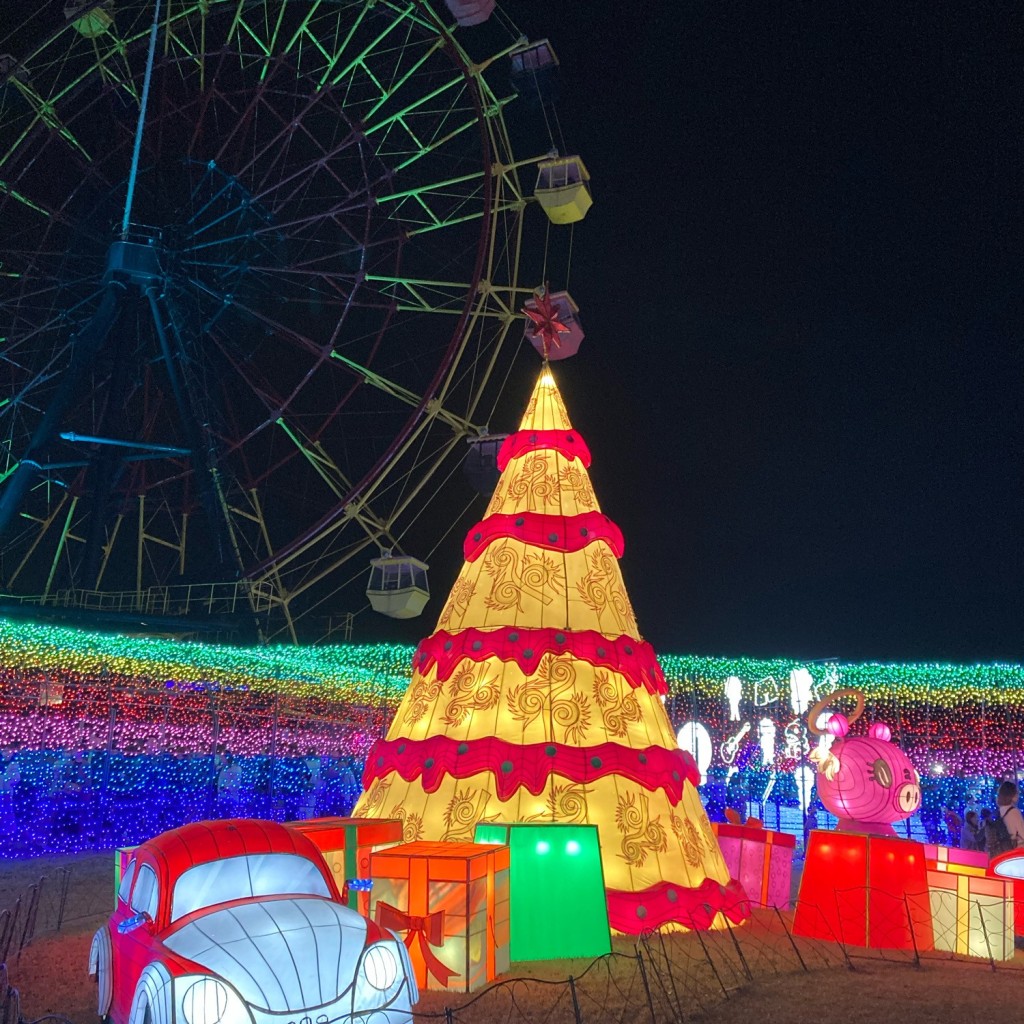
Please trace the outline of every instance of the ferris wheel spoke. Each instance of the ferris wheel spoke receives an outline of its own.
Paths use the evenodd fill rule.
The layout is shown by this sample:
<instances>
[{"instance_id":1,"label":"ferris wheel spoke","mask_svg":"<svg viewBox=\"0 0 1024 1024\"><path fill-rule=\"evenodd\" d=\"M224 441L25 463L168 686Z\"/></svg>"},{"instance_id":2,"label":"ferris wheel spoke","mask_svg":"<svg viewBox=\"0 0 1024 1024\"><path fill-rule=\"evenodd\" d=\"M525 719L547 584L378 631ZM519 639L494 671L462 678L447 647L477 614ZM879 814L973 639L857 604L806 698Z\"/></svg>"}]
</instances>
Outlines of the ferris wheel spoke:
<instances>
[{"instance_id":1,"label":"ferris wheel spoke","mask_svg":"<svg viewBox=\"0 0 1024 1024\"><path fill-rule=\"evenodd\" d=\"M332 87L338 87L360 67L366 67L367 60L371 54L381 49L385 40L403 24L403 19L409 15L415 6L412 2L402 6L398 17L393 19L356 54L347 56L347 62L340 70L336 70L337 64L347 55L348 45L354 37L354 31L358 26L353 26L353 32L346 38L344 47L338 49L336 57L325 66L321 83L321 87L328 84Z\"/></svg>"},{"instance_id":2,"label":"ferris wheel spoke","mask_svg":"<svg viewBox=\"0 0 1024 1024\"><path fill-rule=\"evenodd\" d=\"M223 138L220 146L213 158L218 163L224 163L230 148L237 143L239 135L249 132L258 111L263 110L281 126L280 130L240 165L239 174L246 173L286 135L291 119L285 117L266 100L267 89L272 79L272 75L270 79L263 77L250 90L251 94L244 109L233 111L234 117L232 127ZM283 57L274 62L274 73L282 68ZM222 92L221 97L225 105L230 107L230 100ZM316 102L316 96L307 103Z\"/></svg>"},{"instance_id":3,"label":"ferris wheel spoke","mask_svg":"<svg viewBox=\"0 0 1024 1024\"><path fill-rule=\"evenodd\" d=\"M342 157L345 151L359 145L360 137L353 129L335 146L325 150L319 140L303 128L303 133L311 144L319 149L320 155L292 168L281 178L268 185L269 170L254 195L255 200L267 204L276 193L283 192L286 185L296 185L295 189L277 200L279 202L288 203L298 194L302 186L309 187L309 175L321 172L329 176L343 188L347 187L334 170L332 163ZM365 204L368 190L364 188L347 196L354 202L357 197Z\"/></svg>"},{"instance_id":4,"label":"ferris wheel spoke","mask_svg":"<svg viewBox=\"0 0 1024 1024\"><path fill-rule=\"evenodd\" d=\"M275 422L286 436L324 482L336 499L342 499L351 488L352 482L341 471L320 442L313 441L303 435L299 428L288 423L284 417L279 417Z\"/></svg>"},{"instance_id":5,"label":"ferris wheel spoke","mask_svg":"<svg viewBox=\"0 0 1024 1024\"><path fill-rule=\"evenodd\" d=\"M323 353L324 346L318 344L309 337L266 315L262 311L240 301L236 297L218 292L199 279L192 278L191 282L196 291L217 300L222 307L233 306L275 333L279 337L286 338L308 352L318 357Z\"/></svg>"},{"instance_id":6,"label":"ferris wheel spoke","mask_svg":"<svg viewBox=\"0 0 1024 1024\"><path fill-rule=\"evenodd\" d=\"M88 159L88 155L78 142L75 136L61 121L57 115L55 106L52 102L45 100L29 85L13 79L14 86L33 110L35 115L33 119L25 129L22 138L23 140L37 123L41 123L65 141L73 149L77 150Z\"/></svg>"},{"instance_id":7,"label":"ferris wheel spoke","mask_svg":"<svg viewBox=\"0 0 1024 1024\"><path fill-rule=\"evenodd\" d=\"M424 405L423 397L372 369L363 366L334 350L330 356L342 363L358 376L381 392L390 396L414 408ZM481 428L445 408L439 402L432 402L430 406L430 413L449 427L458 435L462 436L481 432Z\"/></svg>"},{"instance_id":8,"label":"ferris wheel spoke","mask_svg":"<svg viewBox=\"0 0 1024 1024\"><path fill-rule=\"evenodd\" d=\"M54 215L53 211L40 204L39 202L29 198L20 191L13 187L7 182L0 180L0 192L9 196L27 208L40 215L46 218L52 218Z\"/></svg>"}]
</instances>

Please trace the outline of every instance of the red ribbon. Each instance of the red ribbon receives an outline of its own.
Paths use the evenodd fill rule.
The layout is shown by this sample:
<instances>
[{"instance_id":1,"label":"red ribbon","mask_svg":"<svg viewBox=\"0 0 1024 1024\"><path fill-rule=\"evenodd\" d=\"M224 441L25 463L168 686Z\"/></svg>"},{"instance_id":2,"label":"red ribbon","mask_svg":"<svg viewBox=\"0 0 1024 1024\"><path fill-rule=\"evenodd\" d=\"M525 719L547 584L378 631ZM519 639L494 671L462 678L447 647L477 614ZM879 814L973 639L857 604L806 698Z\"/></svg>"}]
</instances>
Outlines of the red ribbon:
<instances>
[{"instance_id":1,"label":"red ribbon","mask_svg":"<svg viewBox=\"0 0 1024 1024\"><path fill-rule=\"evenodd\" d=\"M377 923L382 927L397 931L407 931L404 942L411 951L413 941L417 941L428 971L443 985L447 986L449 979L459 972L450 969L431 951L430 946L441 947L444 941L444 910L421 916L411 915L383 901L378 901L377 906Z\"/></svg>"}]
</instances>

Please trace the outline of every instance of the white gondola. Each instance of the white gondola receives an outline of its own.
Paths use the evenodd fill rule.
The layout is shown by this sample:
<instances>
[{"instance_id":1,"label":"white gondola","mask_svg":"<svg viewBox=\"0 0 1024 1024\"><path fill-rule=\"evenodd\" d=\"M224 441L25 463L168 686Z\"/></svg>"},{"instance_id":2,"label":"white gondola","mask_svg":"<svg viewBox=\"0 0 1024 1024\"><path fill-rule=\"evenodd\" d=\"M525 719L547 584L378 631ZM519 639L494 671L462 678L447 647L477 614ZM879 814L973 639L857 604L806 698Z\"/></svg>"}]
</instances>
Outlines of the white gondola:
<instances>
[{"instance_id":1,"label":"white gondola","mask_svg":"<svg viewBox=\"0 0 1024 1024\"><path fill-rule=\"evenodd\" d=\"M416 558L384 552L379 558L372 559L370 579L366 592L372 608L379 613L398 619L414 618L421 613L429 598L429 589L427 575L428 566Z\"/></svg>"}]
</instances>

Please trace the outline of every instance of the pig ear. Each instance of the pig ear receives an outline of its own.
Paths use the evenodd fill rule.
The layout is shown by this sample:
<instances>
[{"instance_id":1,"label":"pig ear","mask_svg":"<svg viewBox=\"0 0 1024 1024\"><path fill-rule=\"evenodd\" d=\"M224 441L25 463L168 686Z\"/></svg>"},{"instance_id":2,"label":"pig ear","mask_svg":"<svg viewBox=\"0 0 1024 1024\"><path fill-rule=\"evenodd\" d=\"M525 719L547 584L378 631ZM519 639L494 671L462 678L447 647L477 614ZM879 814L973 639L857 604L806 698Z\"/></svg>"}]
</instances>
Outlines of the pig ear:
<instances>
[{"instance_id":1,"label":"pig ear","mask_svg":"<svg viewBox=\"0 0 1024 1024\"><path fill-rule=\"evenodd\" d=\"M880 740L884 742L890 742L892 733L889 726L881 722L876 722L869 727L868 734L869 737Z\"/></svg>"},{"instance_id":2,"label":"pig ear","mask_svg":"<svg viewBox=\"0 0 1024 1024\"><path fill-rule=\"evenodd\" d=\"M836 712L829 718L824 727L824 731L830 735L838 737L843 737L847 735L849 731L849 723L847 717L841 713Z\"/></svg>"}]
</instances>

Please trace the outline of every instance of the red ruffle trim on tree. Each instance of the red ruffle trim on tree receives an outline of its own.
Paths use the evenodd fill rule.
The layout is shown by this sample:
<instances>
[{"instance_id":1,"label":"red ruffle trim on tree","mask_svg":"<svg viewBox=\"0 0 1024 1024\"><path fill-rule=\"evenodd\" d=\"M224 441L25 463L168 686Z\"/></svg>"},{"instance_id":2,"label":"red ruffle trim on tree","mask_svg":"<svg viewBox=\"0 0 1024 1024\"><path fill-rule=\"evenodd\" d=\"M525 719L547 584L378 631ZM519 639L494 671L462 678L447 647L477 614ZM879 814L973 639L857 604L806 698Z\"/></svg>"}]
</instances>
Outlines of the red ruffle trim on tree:
<instances>
[{"instance_id":1,"label":"red ruffle trim on tree","mask_svg":"<svg viewBox=\"0 0 1024 1024\"><path fill-rule=\"evenodd\" d=\"M699 784L700 773L690 752L653 746L637 749L610 742L583 748L556 743L516 744L494 737L462 741L439 735L419 741L406 739L378 740L371 749L364 768L363 783L366 789L377 779L396 771L407 783L422 775L422 786L427 793L436 792L445 776L463 779L485 771L493 772L497 797L503 801L510 799L521 785L536 796L543 791L552 774L576 783L591 782L608 775L620 775L652 792L661 788L675 805L681 799L684 783Z\"/></svg>"},{"instance_id":2,"label":"red ruffle trim on tree","mask_svg":"<svg viewBox=\"0 0 1024 1024\"><path fill-rule=\"evenodd\" d=\"M534 430L530 431L519 431L510 435L504 440L497 457L497 467L502 473L512 459L524 454L539 450L555 450L570 460L579 458L585 468L591 465L591 454L584 440L574 430Z\"/></svg>"},{"instance_id":3,"label":"red ruffle trim on tree","mask_svg":"<svg viewBox=\"0 0 1024 1024\"><path fill-rule=\"evenodd\" d=\"M464 543L464 556L467 561L473 562L492 541L502 538L516 539L530 546L566 553L578 551L597 540L604 540L611 548L616 558L622 558L624 547L622 534L618 526L602 513L594 511L568 516L524 511L517 513L500 513L489 516L470 530Z\"/></svg>"},{"instance_id":4,"label":"red ruffle trim on tree","mask_svg":"<svg viewBox=\"0 0 1024 1024\"><path fill-rule=\"evenodd\" d=\"M437 665L437 678L444 683L461 661L467 658L478 663L494 657L504 662L514 661L527 676L535 673L542 657L547 654L568 654L595 667L606 668L623 675L633 688L642 687L654 695L668 694L667 682L650 643L624 635L611 639L595 631L569 631L549 627L539 628L504 627L491 630L468 628L453 634L441 629L420 643L413 657L413 669L425 673L433 663Z\"/></svg>"},{"instance_id":5,"label":"red ruffle trim on tree","mask_svg":"<svg viewBox=\"0 0 1024 1024\"><path fill-rule=\"evenodd\" d=\"M733 923L739 924L750 916L750 905L747 895L739 882L732 878L725 886L709 878L696 888L688 888L665 881L640 891L606 890L610 928L625 934L634 934L654 930L671 921L691 930L707 930L720 912Z\"/></svg>"}]
</instances>

